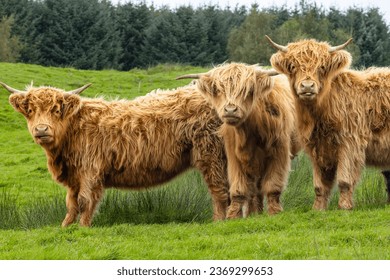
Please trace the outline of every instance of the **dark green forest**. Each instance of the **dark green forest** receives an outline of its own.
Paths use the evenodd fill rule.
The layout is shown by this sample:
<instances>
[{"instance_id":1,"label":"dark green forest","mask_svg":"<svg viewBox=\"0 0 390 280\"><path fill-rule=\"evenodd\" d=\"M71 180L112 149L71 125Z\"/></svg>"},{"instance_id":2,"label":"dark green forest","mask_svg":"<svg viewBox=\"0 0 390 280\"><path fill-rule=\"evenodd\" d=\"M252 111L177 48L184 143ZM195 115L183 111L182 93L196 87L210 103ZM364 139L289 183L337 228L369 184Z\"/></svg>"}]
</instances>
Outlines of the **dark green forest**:
<instances>
[{"instance_id":1,"label":"dark green forest","mask_svg":"<svg viewBox=\"0 0 390 280\"><path fill-rule=\"evenodd\" d=\"M206 5L199 7L184 6L174 9L167 7L156 7L137 2L114 5L109 0L0 0L0 62L21 62L48 66L71 67L79 69L107 69L128 70L134 68L145 68L163 63L178 63L202 66L214 65L227 61L237 61L268 65L270 55L275 51L265 42L264 35L268 34L276 41L283 44L305 38L313 38L323 41L328 41L334 45L342 43L352 36L353 44L347 48L353 54L355 67L383 66L390 65L390 43L389 28L378 8L367 8L351 7L347 10L327 9L312 2L303 0L293 8L282 6L261 9L255 5L251 7L238 6L222 8L218 6Z\"/></svg>"}]
</instances>

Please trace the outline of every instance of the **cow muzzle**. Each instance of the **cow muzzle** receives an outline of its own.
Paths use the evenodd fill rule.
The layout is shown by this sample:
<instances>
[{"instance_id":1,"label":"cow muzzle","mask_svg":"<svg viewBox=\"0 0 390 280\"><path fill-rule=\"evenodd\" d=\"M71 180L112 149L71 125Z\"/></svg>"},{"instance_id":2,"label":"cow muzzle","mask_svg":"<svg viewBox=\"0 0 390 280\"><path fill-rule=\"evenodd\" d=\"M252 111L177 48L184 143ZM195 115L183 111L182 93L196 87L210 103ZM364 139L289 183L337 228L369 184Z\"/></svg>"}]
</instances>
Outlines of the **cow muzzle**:
<instances>
[{"instance_id":1,"label":"cow muzzle","mask_svg":"<svg viewBox=\"0 0 390 280\"><path fill-rule=\"evenodd\" d=\"M222 121L227 124L230 125L237 125L241 122L242 118L242 114L240 113L241 111L238 106L229 104L225 106L224 106L223 110Z\"/></svg>"},{"instance_id":2,"label":"cow muzzle","mask_svg":"<svg viewBox=\"0 0 390 280\"><path fill-rule=\"evenodd\" d=\"M38 144L48 144L52 142L53 142L54 138L52 132L52 131L48 125L44 124L39 124L33 128L33 135L35 139Z\"/></svg>"},{"instance_id":3,"label":"cow muzzle","mask_svg":"<svg viewBox=\"0 0 390 280\"><path fill-rule=\"evenodd\" d=\"M305 79L307 80L304 80L298 84L297 91L298 97L302 99L311 99L315 98L318 93L318 88L317 83L313 80L309 79Z\"/></svg>"}]
</instances>

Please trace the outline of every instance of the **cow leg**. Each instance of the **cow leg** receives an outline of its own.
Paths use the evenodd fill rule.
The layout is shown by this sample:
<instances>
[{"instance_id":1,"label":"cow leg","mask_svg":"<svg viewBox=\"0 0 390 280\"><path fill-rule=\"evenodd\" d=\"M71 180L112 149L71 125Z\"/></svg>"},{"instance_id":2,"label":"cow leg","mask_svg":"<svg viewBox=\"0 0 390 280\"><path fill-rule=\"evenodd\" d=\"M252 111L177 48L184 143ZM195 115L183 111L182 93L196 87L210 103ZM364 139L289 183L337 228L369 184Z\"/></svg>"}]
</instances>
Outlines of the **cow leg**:
<instances>
[{"instance_id":1,"label":"cow leg","mask_svg":"<svg viewBox=\"0 0 390 280\"><path fill-rule=\"evenodd\" d=\"M329 201L329 197L335 180L336 174L336 166L326 168L318 166L313 160L313 180L315 191L315 200L313 205L313 209L318 210L326 210Z\"/></svg>"},{"instance_id":2,"label":"cow leg","mask_svg":"<svg viewBox=\"0 0 390 280\"><path fill-rule=\"evenodd\" d=\"M226 176L226 169L222 164L222 162L218 163L212 164L203 168L199 168L202 173L209 190L212 199L213 211L213 221L226 219L226 214L229 203L229 185Z\"/></svg>"},{"instance_id":3,"label":"cow leg","mask_svg":"<svg viewBox=\"0 0 390 280\"><path fill-rule=\"evenodd\" d=\"M67 190L66 201L67 213L62 223L62 227L66 227L71 224L76 220L79 213L79 208L77 200L77 197L78 193L72 188L68 188Z\"/></svg>"},{"instance_id":4,"label":"cow leg","mask_svg":"<svg viewBox=\"0 0 390 280\"><path fill-rule=\"evenodd\" d=\"M267 210L270 215L277 214L283 210L282 206L280 202L280 197L284 188L287 184L288 176L290 169L290 164L291 162L289 150L290 150L289 145L282 145L275 149L276 154L268 161L266 166L265 171L262 182L264 193L266 197L267 201Z\"/></svg>"},{"instance_id":5,"label":"cow leg","mask_svg":"<svg viewBox=\"0 0 390 280\"><path fill-rule=\"evenodd\" d=\"M88 227L91 226L93 215L96 209L98 204L103 196L103 189L102 185L93 181L90 181L83 184L80 190L78 197L78 201L80 209L80 225Z\"/></svg>"},{"instance_id":6,"label":"cow leg","mask_svg":"<svg viewBox=\"0 0 390 280\"><path fill-rule=\"evenodd\" d=\"M387 195L387 202L390 203L390 172L389 170L385 170L383 171L382 172L382 173L385 179Z\"/></svg>"},{"instance_id":7,"label":"cow leg","mask_svg":"<svg viewBox=\"0 0 390 280\"><path fill-rule=\"evenodd\" d=\"M247 217L250 210L250 206L252 199L256 193L256 186L254 180L247 175L242 168L240 164L235 156L228 158L228 176L230 184L230 200L231 202L228 208L227 214L227 218L232 218Z\"/></svg>"},{"instance_id":8,"label":"cow leg","mask_svg":"<svg viewBox=\"0 0 390 280\"><path fill-rule=\"evenodd\" d=\"M207 186L212 199L213 213L213 221L226 219L226 214L229 203L229 185L227 177L227 170L225 152L219 136L213 135L214 139L211 142L209 138L204 141L198 141L196 142L192 151L192 165L198 169L202 174ZM212 142L216 145L211 145Z\"/></svg>"},{"instance_id":9,"label":"cow leg","mask_svg":"<svg viewBox=\"0 0 390 280\"><path fill-rule=\"evenodd\" d=\"M339 209L349 210L353 208L353 195L354 189L360 177L362 169L364 165L364 157L363 150L360 154L356 148L355 151L343 150L339 152L339 161L337 169L337 178L340 195L338 205Z\"/></svg>"},{"instance_id":10,"label":"cow leg","mask_svg":"<svg viewBox=\"0 0 390 280\"><path fill-rule=\"evenodd\" d=\"M264 197L261 182L261 180L259 180L257 184L257 191L253 196L251 200L251 204L250 206L249 213L260 213L263 211L264 205L263 200L264 202Z\"/></svg>"}]
</instances>

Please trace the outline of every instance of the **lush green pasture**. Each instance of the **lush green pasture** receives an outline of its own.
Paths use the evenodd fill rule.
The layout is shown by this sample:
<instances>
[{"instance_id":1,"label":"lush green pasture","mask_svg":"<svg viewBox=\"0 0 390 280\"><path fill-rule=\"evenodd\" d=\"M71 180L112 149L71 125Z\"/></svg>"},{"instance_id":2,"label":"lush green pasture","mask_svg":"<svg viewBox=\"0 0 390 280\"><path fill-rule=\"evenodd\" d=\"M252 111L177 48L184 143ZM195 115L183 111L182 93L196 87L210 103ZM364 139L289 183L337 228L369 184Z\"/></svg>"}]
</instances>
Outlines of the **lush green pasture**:
<instances>
[{"instance_id":1,"label":"lush green pasture","mask_svg":"<svg viewBox=\"0 0 390 280\"><path fill-rule=\"evenodd\" d=\"M388 218L389 207L373 210L359 210L348 212L338 211L320 212L291 210L275 217L265 215L239 220L211 223L179 223L174 221L164 224L150 224L130 225L125 223L112 226L99 226L88 229L74 226L63 230L57 226L48 226L33 230L6 230L1 232L0 244L2 249L1 257L5 259L390 259L390 241L389 230L390 222Z\"/></svg>"},{"instance_id":2,"label":"lush green pasture","mask_svg":"<svg viewBox=\"0 0 390 280\"><path fill-rule=\"evenodd\" d=\"M91 228L80 228L77 224L62 230L60 225L65 213L65 189L53 182L46 168L46 161L43 150L34 143L26 128L25 120L8 105L8 93L0 88L0 259L390 259L390 207L386 205L386 194L383 179L377 170L366 170L355 193L355 211L337 211L337 189L333 195L328 212L316 212L311 210L314 194L312 186L311 167L304 154L294 160L288 186L282 197L285 212L273 217L264 214L240 220L213 223L210 197L201 176L195 171L190 171L162 187L139 192L111 190L107 191ZM206 71L206 69L181 66L163 65L147 70L133 70L129 72L103 71L83 71L71 69L48 68L29 65L0 63L0 80L13 87L22 89L33 80L35 85L51 85L69 90L90 82L94 85L82 94L86 96L104 96L108 98L132 98L146 93L156 88L172 88L183 85L189 81L174 81L175 76L185 73Z\"/></svg>"}]
</instances>

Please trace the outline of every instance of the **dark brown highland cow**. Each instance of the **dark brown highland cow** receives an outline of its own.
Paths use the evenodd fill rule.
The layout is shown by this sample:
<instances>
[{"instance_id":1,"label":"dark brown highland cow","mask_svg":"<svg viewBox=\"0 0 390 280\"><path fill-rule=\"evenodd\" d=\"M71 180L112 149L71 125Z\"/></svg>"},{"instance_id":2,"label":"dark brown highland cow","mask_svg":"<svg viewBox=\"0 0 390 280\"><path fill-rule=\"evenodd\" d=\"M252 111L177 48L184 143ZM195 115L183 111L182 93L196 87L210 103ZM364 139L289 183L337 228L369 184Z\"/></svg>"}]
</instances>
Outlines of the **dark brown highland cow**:
<instances>
[{"instance_id":1,"label":"dark brown highland cow","mask_svg":"<svg viewBox=\"0 0 390 280\"><path fill-rule=\"evenodd\" d=\"M189 86L170 91L157 91L152 94L129 101L124 100L108 101L101 99L82 98L78 95L90 85L69 92L49 87L29 88L25 91L17 90L1 83L11 93L9 100L12 106L26 118L29 130L36 143L42 146L46 153L49 170L55 180L67 187L67 214L61 226L66 226L74 222L80 214L81 226L90 226L94 212L103 195L104 189L110 187L133 189L140 189L164 183L192 166L201 171L208 186L213 202L214 220L225 219L229 199L226 169L226 160L223 143L216 132L220 127L221 123L217 115L195 86Z\"/></svg>"}]
</instances>

